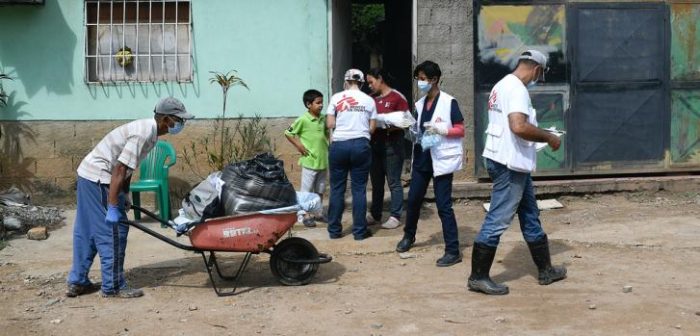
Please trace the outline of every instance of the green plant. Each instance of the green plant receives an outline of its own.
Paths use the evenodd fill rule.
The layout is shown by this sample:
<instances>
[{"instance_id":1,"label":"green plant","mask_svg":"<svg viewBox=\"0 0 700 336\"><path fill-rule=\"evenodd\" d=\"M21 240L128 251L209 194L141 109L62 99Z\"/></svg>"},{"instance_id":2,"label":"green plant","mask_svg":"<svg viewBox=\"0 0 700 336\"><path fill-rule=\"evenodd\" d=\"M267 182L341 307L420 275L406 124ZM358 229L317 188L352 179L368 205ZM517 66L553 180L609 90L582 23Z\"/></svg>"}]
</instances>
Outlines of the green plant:
<instances>
[{"instance_id":1,"label":"green plant","mask_svg":"<svg viewBox=\"0 0 700 336\"><path fill-rule=\"evenodd\" d=\"M3 87L1 80L3 80L7 79L12 80L12 78L7 75L3 73L0 73L0 106L4 106L3 107L7 106L8 96L4 90Z\"/></svg>"},{"instance_id":2,"label":"green plant","mask_svg":"<svg viewBox=\"0 0 700 336\"><path fill-rule=\"evenodd\" d=\"M210 83L215 83L219 84L222 90L223 101L222 114L220 120L220 129L221 135L220 139L221 141L219 154L216 160L221 161L224 157L224 150L225 144L223 140L225 139L225 131L226 111L228 90L232 87L238 85L242 86L249 90L247 84L240 78L235 74L237 74L236 70L232 70L225 74L217 72L210 72L215 76L210 79Z\"/></svg>"},{"instance_id":3,"label":"green plant","mask_svg":"<svg viewBox=\"0 0 700 336\"><path fill-rule=\"evenodd\" d=\"M263 121L262 117L256 114L253 118L246 119L241 115L233 119L233 125L228 125L232 118L226 118L227 98L228 90L234 86L242 86L249 90L247 85L237 74L235 70L227 73L211 72L214 76L210 79L210 83L217 83L221 87L223 99L222 114L214 120L211 134L206 135L197 141L192 141L183 151L183 158L185 163L195 175L202 178L209 174L201 174L199 162L206 162L210 170L221 171L228 163L248 159L261 152L274 150L274 146L271 142L268 133L267 126Z\"/></svg>"},{"instance_id":4,"label":"green plant","mask_svg":"<svg viewBox=\"0 0 700 336\"><path fill-rule=\"evenodd\" d=\"M249 159L262 152L274 152L275 147L270 139L267 126L262 117L256 114L253 118L247 119L240 115L233 120L233 126L229 126L221 121L227 121L220 117L214 120L212 134L206 135L197 141L191 141L189 146L183 150L183 160L193 173L203 179L208 173L203 174L200 170L199 162L206 162L211 171L220 171L229 163Z\"/></svg>"}]
</instances>

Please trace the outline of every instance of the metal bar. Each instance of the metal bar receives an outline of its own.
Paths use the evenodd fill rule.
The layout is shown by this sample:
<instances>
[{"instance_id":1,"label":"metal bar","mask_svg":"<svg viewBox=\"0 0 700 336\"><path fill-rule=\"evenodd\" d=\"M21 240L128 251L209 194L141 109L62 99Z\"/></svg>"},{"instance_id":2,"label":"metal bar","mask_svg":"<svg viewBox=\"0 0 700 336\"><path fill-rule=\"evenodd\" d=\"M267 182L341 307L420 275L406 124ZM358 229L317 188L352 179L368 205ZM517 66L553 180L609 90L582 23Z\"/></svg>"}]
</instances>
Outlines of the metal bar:
<instances>
[{"instance_id":1,"label":"metal bar","mask_svg":"<svg viewBox=\"0 0 700 336\"><path fill-rule=\"evenodd\" d=\"M165 17L166 13L165 6L166 5L165 0L162 0L162 13L161 22L162 20L161 31L162 38L161 41L161 52L162 56L161 61L161 73L162 79L165 83L166 79L165 72Z\"/></svg>"},{"instance_id":2,"label":"metal bar","mask_svg":"<svg viewBox=\"0 0 700 336\"><path fill-rule=\"evenodd\" d=\"M110 1L110 26L109 24L110 32L109 41L110 47L110 51L108 59L109 65L109 81L114 83L113 79L112 72L112 56L114 55L113 46L113 11L114 13L113 6L114 5L113 1Z\"/></svg>"},{"instance_id":3,"label":"metal bar","mask_svg":"<svg viewBox=\"0 0 700 336\"><path fill-rule=\"evenodd\" d=\"M152 56L151 58L152 51L151 40L152 36L151 31L152 33L152 1L149 1L149 11L148 28L149 26L148 32L149 30L148 37L148 78L150 82L153 82L152 63Z\"/></svg>"},{"instance_id":4,"label":"metal bar","mask_svg":"<svg viewBox=\"0 0 700 336\"><path fill-rule=\"evenodd\" d=\"M96 54L95 69L95 73L97 82L102 82L102 77L99 70L99 64L101 60L100 55L100 46L99 41L100 29L99 24L100 26L100 20L101 2L97 2L96 19L97 24L95 34Z\"/></svg>"},{"instance_id":5,"label":"metal bar","mask_svg":"<svg viewBox=\"0 0 700 336\"><path fill-rule=\"evenodd\" d=\"M131 221L123 221L121 222L134 227L158 239L178 248L185 250L199 252L200 250L193 246L182 244L167 237L163 235L148 228L140 223Z\"/></svg>"},{"instance_id":6,"label":"metal bar","mask_svg":"<svg viewBox=\"0 0 700 336\"><path fill-rule=\"evenodd\" d=\"M122 43L121 48L126 48L125 34L126 24L126 8L127 2L123 2L122 5L123 9L122 26ZM126 59L127 58L123 57L123 61L122 72L123 76L122 80L125 81L127 80L126 71ZM133 59L133 54L132 56L132 61Z\"/></svg>"},{"instance_id":7,"label":"metal bar","mask_svg":"<svg viewBox=\"0 0 700 336\"><path fill-rule=\"evenodd\" d=\"M193 55L192 54L192 1L188 2L188 6L189 12L187 25L188 31L188 51L187 49L188 57L188 72L187 74L189 79L192 80L193 75L192 64Z\"/></svg>"},{"instance_id":8,"label":"metal bar","mask_svg":"<svg viewBox=\"0 0 700 336\"><path fill-rule=\"evenodd\" d=\"M140 55L139 50L140 41L139 38L140 5L140 1L136 0L136 21L135 19L136 27L136 33L135 31L136 39L136 46L134 55L135 59L135 68L136 80L138 81L140 77L139 68L139 59Z\"/></svg>"},{"instance_id":9,"label":"metal bar","mask_svg":"<svg viewBox=\"0 0 700 336\"><path fill-rule=\"evenodd\" d=\"M85 81L90 83L89 72L89 47L88 49L89 41L89 36L88 31L89 27L88 8L90 4L89 2L84 2L84 20L85 24L84 37L85 42L86 40L84 51L85 61L85 65L84 69L85 73Z\"/></svg>"},{"instance_id":10,"label":"metal bar","mask_svg":"<svg viewBox=\"0 0 700 336\"><path fill-rule=\"evenodd\" d=\"M178 30L179 32L179 4L178 0L176 0L175 3L175 49L174 49L176 68L176 81L180 83L179 68L179 56L177 56L179 49Z\"/></svg>"}]
</instances>

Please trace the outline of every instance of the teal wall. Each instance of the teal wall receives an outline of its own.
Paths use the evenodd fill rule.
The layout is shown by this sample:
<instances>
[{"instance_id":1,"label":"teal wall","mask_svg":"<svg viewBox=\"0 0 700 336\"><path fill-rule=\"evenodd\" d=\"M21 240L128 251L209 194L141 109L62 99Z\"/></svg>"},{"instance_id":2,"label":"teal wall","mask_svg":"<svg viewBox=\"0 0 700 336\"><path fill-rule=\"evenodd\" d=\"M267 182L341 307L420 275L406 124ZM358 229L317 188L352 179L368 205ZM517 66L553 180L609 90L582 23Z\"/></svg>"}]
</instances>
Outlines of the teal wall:
<instances>
[{"instance_id":1,"label":"teal wall","mask_svg":"<svg viewBox=\"0 0 700 336\"><path fill-rule=\"evenodd\" d=\"M16 6L0 7L0 71L11 75L16 80L4 82L4 88L13 96L9 106L0 112L0 120L94 120L133 119L150 116L155 102L161 97L172 95L182 99L189 110L199 118L213 118L221 113L221 91L218 85L209 83L210 71L225 72L235 68L249 86L250 92L239 86L230 90L229 95L227 116L260 114L265 117L295 116L305 109L300 99L304 90L315 87L328 95L328 45L327 0L192 0L194 75L192 83L138 83L102 85L85 83L84 1L75 0L48 0L44 6Z\"/></svg>"}]
</instances>

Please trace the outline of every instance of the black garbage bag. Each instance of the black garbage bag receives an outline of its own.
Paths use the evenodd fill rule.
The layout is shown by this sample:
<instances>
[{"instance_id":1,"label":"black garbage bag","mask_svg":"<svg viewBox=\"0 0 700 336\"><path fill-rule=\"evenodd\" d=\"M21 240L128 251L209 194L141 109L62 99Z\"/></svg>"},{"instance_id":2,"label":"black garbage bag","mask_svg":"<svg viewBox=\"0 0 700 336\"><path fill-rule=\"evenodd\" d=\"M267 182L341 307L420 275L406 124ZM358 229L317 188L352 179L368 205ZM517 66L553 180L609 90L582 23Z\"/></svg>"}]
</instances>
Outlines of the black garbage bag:
<instances>
[{"instance_id":1,"label":"black garbage bag","mask_svg":"<svg viewBox=\"0 0 700 336\"><path fill-rule=\"evenodd\" d=\"M229 164L222 172L221 178L225 183L222 190L221 199L226 214L231 215L254 212L296 205L296 193L293 185L289 182L285 173L283 161L277 159L270 153L264 153L256 156L252 159Z\"/></svg>"}]
</instances>

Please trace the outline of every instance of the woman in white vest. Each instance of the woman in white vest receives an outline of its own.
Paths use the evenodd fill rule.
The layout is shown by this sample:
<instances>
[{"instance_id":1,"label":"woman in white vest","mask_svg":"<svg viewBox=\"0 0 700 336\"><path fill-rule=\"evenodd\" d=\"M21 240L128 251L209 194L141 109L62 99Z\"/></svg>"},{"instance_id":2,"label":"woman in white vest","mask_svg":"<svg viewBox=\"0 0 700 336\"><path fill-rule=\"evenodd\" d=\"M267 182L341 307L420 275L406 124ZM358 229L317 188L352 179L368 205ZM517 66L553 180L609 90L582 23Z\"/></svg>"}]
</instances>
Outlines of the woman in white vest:
<instances>
[{"instance_id":1,"label":"woman in white vest","mask_svg":"<svg viewBox=\"0 0 700 336\"><path fill-rule=\"evenodd\" d=\"M436 265L440 267L451 266L460 262L462 258L459 246L457 225L452 206L452 191L453 173L463 167L463 154L462 139L464 135L463 117L456 100L448 94L440 90L439 86L441 71L438 64L427 60L415 67L414 74L419 90L426 95L415 104L418 122L412 131L419 139L429 136L438 142L429 148L424 148L418 140L413 147L412 174L408 196L404 236L397 246L396 252L407 252L414 243L420 211L428 185L432 179L438 214L441 220L445 245L445 255L437 260Z\"/></svg>"}]
</instances>

